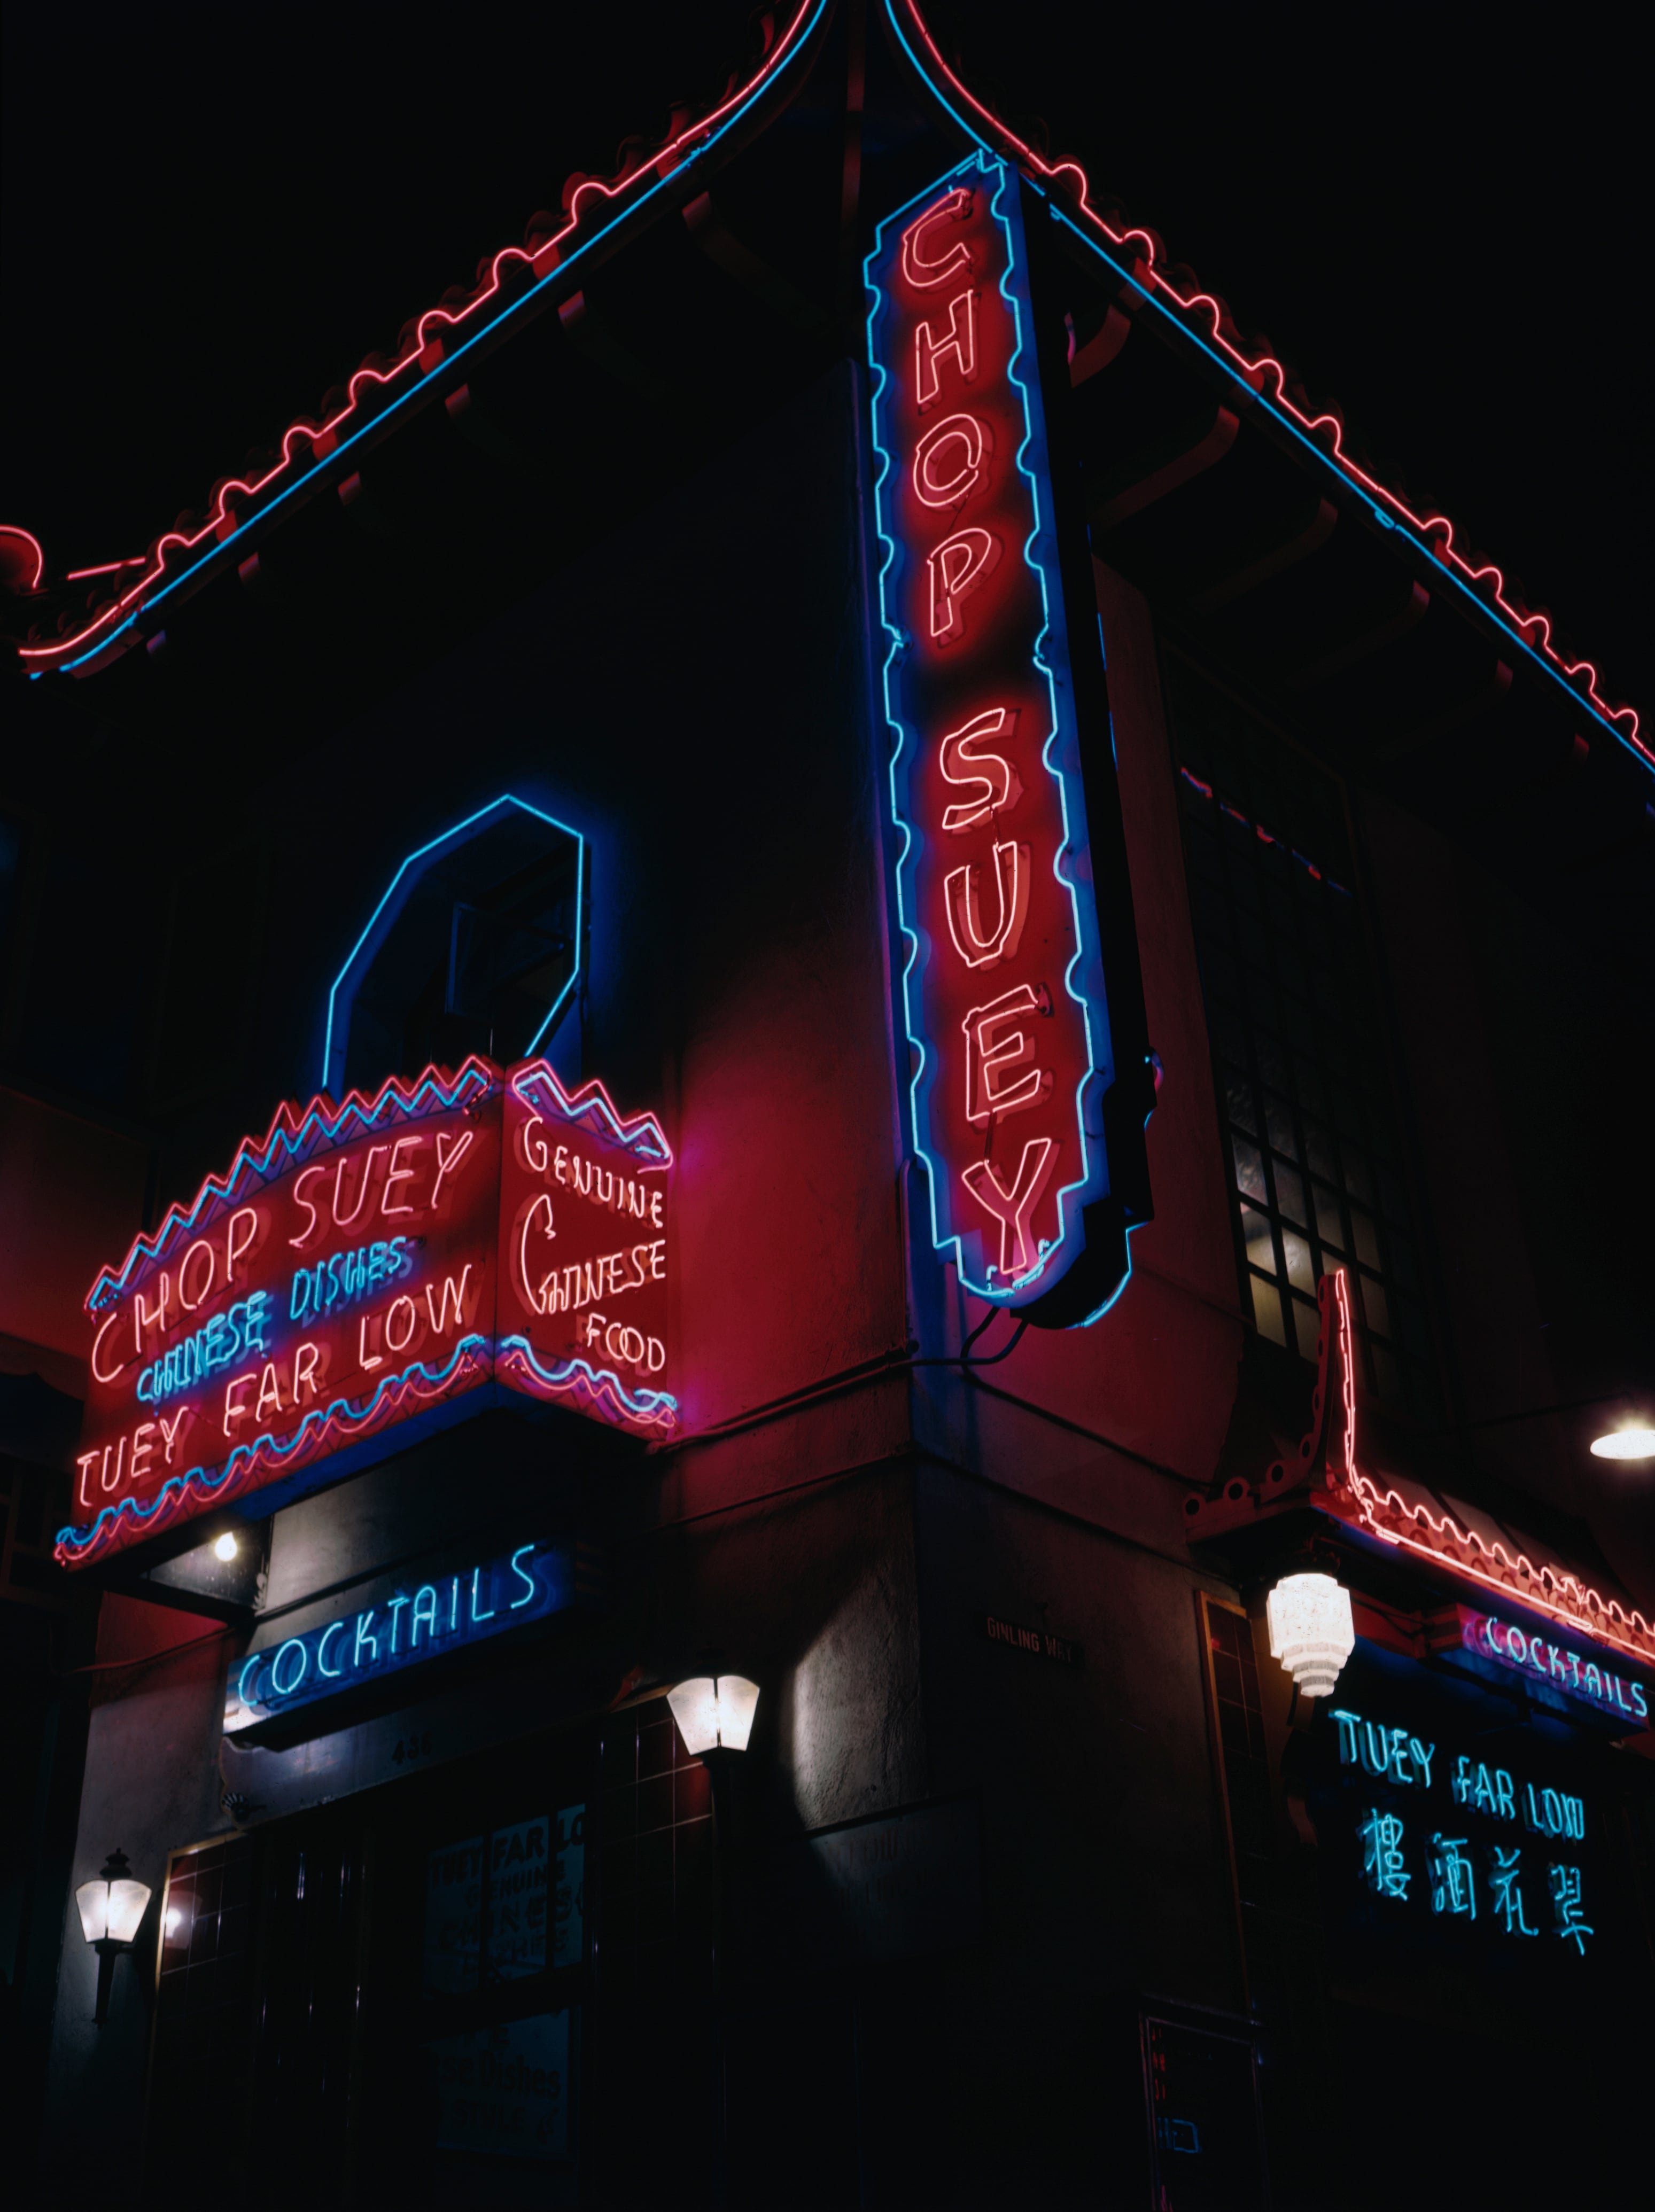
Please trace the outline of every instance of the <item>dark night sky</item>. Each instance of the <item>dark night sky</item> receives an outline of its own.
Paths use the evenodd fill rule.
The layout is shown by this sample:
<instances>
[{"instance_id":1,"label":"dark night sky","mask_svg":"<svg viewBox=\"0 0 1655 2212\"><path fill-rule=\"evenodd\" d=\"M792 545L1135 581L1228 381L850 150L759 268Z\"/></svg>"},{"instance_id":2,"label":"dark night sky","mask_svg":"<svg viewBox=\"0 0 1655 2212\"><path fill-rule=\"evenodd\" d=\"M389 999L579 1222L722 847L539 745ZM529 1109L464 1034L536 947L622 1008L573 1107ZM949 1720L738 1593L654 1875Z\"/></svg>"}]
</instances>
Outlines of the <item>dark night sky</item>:
<instances>
[{"instance_id":1,"label":"dark night sky","mask_svg":"<svg viewBox=\"0 0 1655 2212\"><path fill-rule=\"evenodd\" d=\"M1265 331L1317 398L1337 398L1357 441L1410 491L1439 502L1600 665L1610 695L1655 702L1643 622L1652 435L1636 333L1646 213L1639 81L1623 9L1340 11L1292 6L1112 9L1063 0L935 0L934 21L976 84L1016 121L1043 116L1052 150L1080 155L1100 185L1227 300L1244 331ZM623 137L658 131L672 101L715 92L741 42L747 8L727 0L524 14L482 7L424 13L349 0L311 12L164 0L139 11L5 7L0 260L9 313L0 448L0 518L33 528L57 568L132 553L339 377L558 196L569 169L609 170Z\"/></svg>"}]
</instances>

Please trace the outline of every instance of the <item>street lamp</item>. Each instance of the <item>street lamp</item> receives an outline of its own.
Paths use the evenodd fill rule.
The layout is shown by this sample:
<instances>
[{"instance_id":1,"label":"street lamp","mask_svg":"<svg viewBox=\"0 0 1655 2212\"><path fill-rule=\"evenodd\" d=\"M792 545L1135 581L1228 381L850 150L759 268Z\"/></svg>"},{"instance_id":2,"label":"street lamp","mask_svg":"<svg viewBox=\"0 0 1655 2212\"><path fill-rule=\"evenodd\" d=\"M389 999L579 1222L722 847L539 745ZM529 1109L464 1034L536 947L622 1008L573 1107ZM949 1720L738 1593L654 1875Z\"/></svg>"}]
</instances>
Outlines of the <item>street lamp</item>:
<instances>
[{"instance_id":1,"label":"street lamp","mask_svg":"<svg viewBox=\"0 0 1655 2212\"><path fill-rule=\"evenodd\" d=\"M1285 1577L1270 1592L1266 1604L1271 1654L1290 1672L1299 1690L1310 1698L1329 1695L1356 1643L1349 1593L1330 1576L1309 1571Z\"/></svg>"},{"instance_id":2,"label":"street lamp","mask_svg":"<svg viewBox=\"0 0 1655 2212\"><path fill-rule=\"evenodd\" d=\"M759 1695L758 1685L737 1675L686 1679L668 1692L667 1700L687 1750L695 1756L719 1747L740 1753L747 1747Z\"/></svg>"},{"instance_id":3,"label":"street lamp","mask_svg":"<svg viewBox=\"0 0 1655 2212\"><path fill-rule=\"evenodd\" d=\"M99 1954L99 1967L94 2025L105 2024L115 1958L131 1948L151 1894L150 1887L130 1877L129 1861L119 1848L109 1856L99 1876L79 1886L75 1893L85 1939Z\"/></svg>"},{"instance_id":4,"label":"street lamp","mask_svg":"<svg viewBox=\"0 0 1655 2212\"><path fill-rule=\"evenodd\" d=\"M1590 1449L1593 1455L1604 1459L1631 1462L1646 1461L1655 1456L1655 1430L1646 1423L1634 1423L1592 1439Z\"/></svg>"}]
</instances>

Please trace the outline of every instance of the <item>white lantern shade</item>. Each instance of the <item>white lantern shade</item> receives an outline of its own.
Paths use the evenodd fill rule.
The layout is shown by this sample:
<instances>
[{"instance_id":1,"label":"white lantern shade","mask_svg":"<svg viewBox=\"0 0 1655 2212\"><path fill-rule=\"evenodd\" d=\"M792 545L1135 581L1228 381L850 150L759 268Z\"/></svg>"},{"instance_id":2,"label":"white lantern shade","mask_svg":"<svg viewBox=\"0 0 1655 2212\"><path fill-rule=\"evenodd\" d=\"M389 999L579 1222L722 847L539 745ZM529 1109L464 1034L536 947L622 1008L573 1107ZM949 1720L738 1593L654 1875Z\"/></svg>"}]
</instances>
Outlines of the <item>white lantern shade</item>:
<instances>
[{"instance_id":1,"label":"white lantern shade","mask_svg":"<svg viewBox=\"0 0 1655 2212\"><path fill-rule=\"evenodd\" d=\"M106 1880L93 1880L80 1885L75 1893L86 1942L92 1943L101 1940L106 1936L110 1885Z\"/></svg>"},{"instance_id":2,"label":"white lantern shade","mask_svg":"<svg viewBox=\"0 0 1655 2212\"><path fill-rule=\"evenodd\" d=\"M743 1677L726 1676L691 1678L668 1692L668 1702L686 1749L694 1756L721 1747L741 1752L747 1747L759 1695L758 1686Z\"/></svg>"},{"instance_id":3,"label":"white lantern shade","mask_svg":"<svg viewBox=\"0 0 1655 2212\"><path fill-rule=\"evenodd\" d=\"M1317 1698L1329 1694L1354 1647L1355 1635L1348 1592L1331 1577L1309 1571L1286 1577L1269 1592L1267 1607L1271 1654L1284 1665L1304 1695Z\"/></svg>"},{"instance_id":4,"label":"white lantern shade","mask_svg":"<svg viewBox=\"0 0 1655 2212\"><path fill-rule=\"evenodd\" d=\"M151 1893L149 1887L133 1879L120 1879L109 1883L108 1934L111 1939L124 1943L134 1942Z\"/></svg>"},{"instance_id":5,"label":"white lantern shade","mask_svg":"<svg viewBox=\"0 0 1655 2212\"><path fill-rule=\"evenodd\" d=\"M106 1939L122 1943L134 1942L151 1893L149 1887L135 1880L98 1878L80 1885L75 1893L85 1940L91 1944Z\"/></svg>"}]
</instances>

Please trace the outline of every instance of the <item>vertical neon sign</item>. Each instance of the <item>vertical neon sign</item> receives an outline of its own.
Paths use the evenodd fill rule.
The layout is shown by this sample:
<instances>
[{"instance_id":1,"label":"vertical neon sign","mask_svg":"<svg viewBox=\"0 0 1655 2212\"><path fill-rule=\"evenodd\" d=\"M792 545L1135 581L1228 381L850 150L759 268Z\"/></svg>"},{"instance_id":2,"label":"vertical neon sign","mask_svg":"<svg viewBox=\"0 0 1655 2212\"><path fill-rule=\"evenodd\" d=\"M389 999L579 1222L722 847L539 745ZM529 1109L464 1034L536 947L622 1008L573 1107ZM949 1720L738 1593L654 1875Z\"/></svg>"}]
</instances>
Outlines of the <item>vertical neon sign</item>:
<instances>
[{"instance_id":1,"label":"vertical neon sign","mask_svg":"<svg viewBox=\"0 0 1655 2212\"><path fill-rule=\"evenodd\" d=\"M1004 165L980 153L881 223L867 264L881 614L889 641L885 665L904 1013L912 1056L912 1141L929 1170L933 1240L969 1290L1056 1326L1095 1319L1121 1288L1127 1269L1123 1209L1112 1207L1104 1100L1116 1080L1038 370L1036 363L1018 179Z\"/></svg>"}]
</instances>

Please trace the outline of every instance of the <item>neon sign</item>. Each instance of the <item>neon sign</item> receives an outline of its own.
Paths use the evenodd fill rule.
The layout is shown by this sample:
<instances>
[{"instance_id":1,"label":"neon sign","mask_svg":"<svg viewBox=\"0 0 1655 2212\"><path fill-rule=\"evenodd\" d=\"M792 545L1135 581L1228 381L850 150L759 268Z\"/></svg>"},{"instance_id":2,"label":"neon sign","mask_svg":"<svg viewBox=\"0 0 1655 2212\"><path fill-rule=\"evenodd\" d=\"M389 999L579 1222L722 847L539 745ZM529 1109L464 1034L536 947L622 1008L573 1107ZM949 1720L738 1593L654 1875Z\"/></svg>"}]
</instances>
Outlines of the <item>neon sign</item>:
<instances>
[{"instance_id":1,"label":"neon sign","mask_svg":"<svg viewBox=\"0 0 1655 2212\"><path fill-rule=\"evenodd\" d=\"M1104 1098L1116 1081L1039 383L1033 349L1018 182L1002 163L979 154L881 224L867 264L882 617L889 640L883 680L892 743L890 803L901 844L896 868L914 1143L929 1173L933 1243L971 1291L1056 1325L1095 1319L1121 1287L1128 1266L1120 1206L1112 1241L1094 1212L1090 1263L1053 1296L1088 1251L1088 1212L1112 1194Z\"/></svg>"},{"instance_id":2,"label":"neon sign","mask_svg":"<svg viewBox=\"0 0 1655 2212\"><path fill-rule=\"evenodd\" d=\"M231 1668L227 1686L224 1728L228 1734L360 1686L408 1667L548 1616L573 1604L577 1595L575 1551L530 1542L499 1558L404 1590L317 1627L251 1651Z\"/></svg>"},{"instance_id":3,"label":"neon sign","mask_svg":"<svg viewBox=\"0 0 1655 2212\"><path fill-rule=\"evenodd\" d=\"M1497 1617L1459 1607L1458 1613L1463 1648L1479 1657L1542 1681L1554 1690L1583 1701L1627 1723L1647 1725L1649 1717L1648 1698L1642 1684L1556 1644L1536 1631L1527 1632Z\"/></svg>"},{"instance_id":4,"label":"neon sign","mask_svg":"<svg viewBox=\"0 0 1655 2212\"><path fill-rule=\"evenodd\" d=\"M1445 1778L1457 1817L1446 1825L1464 1826L1467 1815L1508 1825L1504 1838L1480 1842L1431 1827L1429 1810L1417 1824L1408 1812L1366 1798L1356 1825L1362 1881L1377 1898L1404 1905L1424 1894L1434 1915L1476 1921L1480 1895L1486 1913L1506 1936L1537 1937L1547 1904L1551 1907L1553 1933L1582 1956L1592 1928L1585 1920L1581 1868L1547 1853L1540 1873L1524 1861L1523 1844L1508 1839L1514 1826L1553 1845L1585 1843L1588 1823L1584 1800L1553 1787L1515 1779L1510 1771L1458 1752L1437 1766L1438 1749L1402 1727L1373 1723L1351 1709L1333 1709L1340 1765L1396 1790L1427 1793Z\"/></svg>"},{"instance_id":5,"label":"neon sign","mask_svg":"<svg viewBox=\"0 0 1655 2212\"><path fill-rule=\"evenodd\" d=\"M473 1057L454 1075L430 1068L411 1085L392 1078L376 1094L281 1109L264 1139L245 1141L227 1176L209 1177L189 1208L176 1207L90 1291L90 1389L74 1486L76 1523L59 1533L56 1558L79 1565L257 1490L265 1507L344 1472L394 1425L436 1417L491 1382L649 1436L668 1433L678 1419L669 1372L667 1140L653 1115L623 1119L598 1082L568 1093L544 1061L506 1072Z\"/></svg>"}]
</instances>

